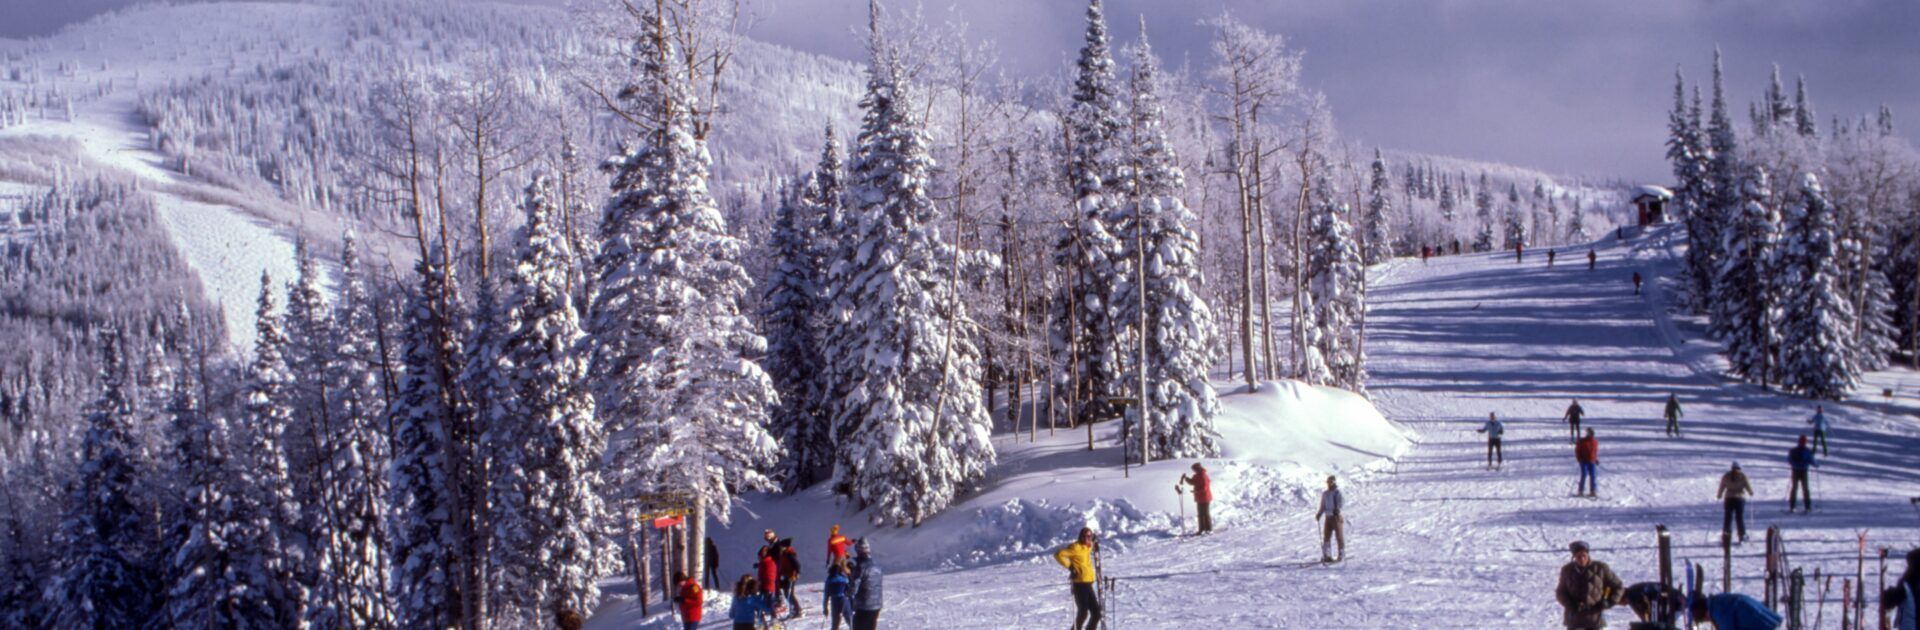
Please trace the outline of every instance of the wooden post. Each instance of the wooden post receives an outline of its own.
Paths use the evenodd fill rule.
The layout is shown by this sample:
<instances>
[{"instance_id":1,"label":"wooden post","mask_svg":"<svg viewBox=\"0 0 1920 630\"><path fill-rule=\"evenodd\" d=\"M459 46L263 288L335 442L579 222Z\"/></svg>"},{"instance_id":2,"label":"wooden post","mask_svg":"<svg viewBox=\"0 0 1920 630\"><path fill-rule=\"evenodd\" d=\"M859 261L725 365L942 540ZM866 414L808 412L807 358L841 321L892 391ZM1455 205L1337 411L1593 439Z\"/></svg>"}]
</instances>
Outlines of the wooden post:
<instances>
[{"instance_id":1,"label":"wooden post","mask_svg":"<svg viewBox=\"0 0 1920 630\"><path fill-rule=\"evenodd\" d=\"M637 538L630 536L628 541L632 544L635 567L635 578L636 592L640 602L642 615L646 615L649 603L650 575L647 548L647 524L642 523L639 529Z\"/></svg>"},{"instance_id":2,"label":"wooden post","mask_svg":"<svg viewBox=\"0 0 1920 630\"><path fill-rule=\"evenodd\" d=\"M669 532L662 530L660 537L660 556L662 568L660 582L664 601L671 601L670 579L669 575L672 569L671 544L671 536Z\"/></svg>"}]
</instances>

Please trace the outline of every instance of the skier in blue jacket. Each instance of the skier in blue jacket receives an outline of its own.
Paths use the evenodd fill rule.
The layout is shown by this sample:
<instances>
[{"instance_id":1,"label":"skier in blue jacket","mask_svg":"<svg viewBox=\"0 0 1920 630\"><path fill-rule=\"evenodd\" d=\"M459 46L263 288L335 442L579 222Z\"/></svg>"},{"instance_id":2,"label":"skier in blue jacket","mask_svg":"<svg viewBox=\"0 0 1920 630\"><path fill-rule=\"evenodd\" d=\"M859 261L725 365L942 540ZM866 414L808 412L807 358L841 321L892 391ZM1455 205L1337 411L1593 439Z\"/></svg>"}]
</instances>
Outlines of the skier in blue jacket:
<instances>
[{"instance_id":1,"label":"skier in blue jacket","mask_svg":"<svg viewBox=\"0 0 1920 630\"><path fill-rule=\"evenodd\" d=\"M755 630L761 617L772 617L776 612L770 602L771 595L763 592L758 580L750 576L742 576L736 583L729 615L734 630Z\"/></svg>"},{"instance_id":2,"label":"skier in blue jacket","mask_svg":"<svg viewBox=\"0 0 1920 630\"><path fill-rule=\"evenodd\" d=\"M1789 452L1788 456L1791 469L1791 483L1789 493L1789 513L1795 511L1798 499L1804 497L1807 511L1811 512L1812 507L1811 502L1809 477L1811 467L1819 467L1806 436L1799 436L1798 445Z\"/></svg>"},{"instance_id":3,"label":"skier in blue jacket","mask_svg":"<svg viewBox=\"0 0 1920 630\"><path fill-rule=\"evenodd\" d=\"M1816 412L1806 423L1813 426L1813 445L1821 450L1821 456L1828 456L1828 431L1830 427L1829 419L1824 415L1824 406L1816 406Z\"/></svg>"},{"instance_id":4,"label":"skier in blue jacket","mask_svg":"<svg viewBox=\"0 0 1920 630\"><path fill-rule=\"evenodd\" d=\"M1497 418L1496 413L1490 413L1489 418L1477 432L1487 434L1487 468L1492 469L1504 465L1504 456L1502 444L1502 438L1504 431L1504 426Z\"/></svg>"},{"instance_id":5,"label":"skier in blue jacket","mask_svg":"<svg viewBox=\"0 0 1920 630\"><path fill-rule=\"evenodd\" d=\"M1782 616L1750 596L1734 593L1723 593L1707 596L1696 593L1691 604L1692 617L1696 620L1711 620L1717 630L1776 630L1784 620Z\"/></svg>"},{"instance_id":6,"label":"skier in blue jacket","mask_svg":"<svg viewBox=\"0 0 1920 630\"><path fill-rule=\"evenodd\" d=\"M823 587L823 608L829 617L832 630L839 630L843 620L850 629L853 623L852 603L850 593L851 581L849 575L850 571L846 557L838 557L829 564Z\"/></svg>"}]
</instances>

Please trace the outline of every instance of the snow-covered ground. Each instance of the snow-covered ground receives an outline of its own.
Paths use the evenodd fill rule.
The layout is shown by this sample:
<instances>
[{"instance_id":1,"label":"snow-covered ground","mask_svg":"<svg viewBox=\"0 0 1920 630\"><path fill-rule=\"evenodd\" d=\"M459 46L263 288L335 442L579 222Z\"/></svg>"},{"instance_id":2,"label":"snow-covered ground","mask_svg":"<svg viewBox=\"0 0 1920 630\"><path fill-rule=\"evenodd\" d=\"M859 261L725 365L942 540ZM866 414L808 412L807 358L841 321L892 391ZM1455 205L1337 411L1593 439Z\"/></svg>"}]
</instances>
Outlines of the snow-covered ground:
<instances>
[{"instance_id":1,"label":"snow-covered ground","mask_svg":"<svg viewBox=\"0 0 1920 630\"><path fill-rule=\"evenodd\" d=\"M1702 363L1679 323L1663 315L1663 293L1634 297L1628 277L1636 269L1653 278L1673 272L1672 260L1658 250L1672 234L1658 232L1600 242L1598 269L1586 270L1583 248L1568 248L1550 270L1541 251L1517 265L1511 254L1441 257L1428 264L1403 259L1376 270L1368 343L1374 401L1385 416L1414 436L1415 446L1389 466L1347 482L1349 562L1322 567L1310 495L1291 479L1242 474L1250 464L1216 462L1223 508L1215 536L1177 537L1177 519L1150 515L1118 519L1129 532L1109 547L1105 564L1120 586L1111 610L1118 628L1362 628L1397 627L1544 628L1559 626L1552 590L1568 541L1583 539L1629 583L1657 579L1654 525L1674 530L1676 555L1719 570L1717 481L1732 461L1740 461L1759 492L1748 513L1753 542L1734 550L1734 589L1758 595L1762 587L1761 536L1769 525L1783 528L1791 560L1808 571L1853 574L1858 530L1869 530L1867 546L1905 550L1920 542L1920 514L1907 501L1920 490L1920 424L1870 393L1857 401L1826 404L1837 425L1832 452L1813 476L1816 513L1786 514L1787 452L1814 405L1727 381ZM954 519L976 519L1014 545L963 536L941 542L996 551L988 561L931 563L916 532L885 531L876 536L877 556L890 570L884 624L893 627L1004 628L1066 625L1072 615L1064 574L1020 528L1058 527L1057 543L1080 519L1014 519L968 512L943 516L923 529ZM775 499L751 505L762 519L741 521L726 537L726 574L737 575L747 540L769 523L816 555L828 522L853 523L847 514L798 514ZM1601 441L1600 499L1574 498L1575 468L1561 413L1578 397ZM1066 465L1062 483L1103 475L1103 483L1074 490L1084 502L1141 492L1098 454L1084 464ZM1247 434L1223 428L1231 452L1253 444L1269 452L1349 450L1290 430ZM1488 472L1479 425L1491 411L1508 422L1506 468ZM1076 456L1071 443L1020 450L1002 438L1004 470L1038 458ZM1684 438L1664 437L1661 406L1670 391L1685 405ZM810 616L788 627L820 628L817 574L800 589ZM1134 473L1170 500L1170 480L1181 462ZM632 613L616 602L594 621L598 627L632 627ZM1114 527L1113 511L1092 512L1102 527ZM1241 412L1254 406L1229 396L1229 408ZM1302 441L1266 450L1279 436ZM818 496L785 501L821 504Z\"/></svg>"}]
</instances>

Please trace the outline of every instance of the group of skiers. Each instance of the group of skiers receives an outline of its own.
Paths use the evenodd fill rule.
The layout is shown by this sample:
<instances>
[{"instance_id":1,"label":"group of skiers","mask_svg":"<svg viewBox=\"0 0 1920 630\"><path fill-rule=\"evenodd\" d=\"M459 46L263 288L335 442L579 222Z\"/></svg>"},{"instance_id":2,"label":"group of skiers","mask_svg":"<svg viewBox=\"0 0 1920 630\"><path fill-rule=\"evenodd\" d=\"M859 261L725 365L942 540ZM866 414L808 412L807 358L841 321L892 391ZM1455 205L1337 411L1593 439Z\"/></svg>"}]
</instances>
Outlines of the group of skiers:
<instances>
[{"instance_id":1,"label":"group of skiers","mask_svg":"<svg viewBox=\"0 0 1920 630\"><path fill-rule=\"evenodd\" d=\"M1422 263L1425 264L1434 256L1448 255L1446 245L1436 246L1422 245L1420 254ZM1588 261L1590 271L1597 269L1597 250L1590 248L1586 257ZM1524 262L1525 245L1515 245L1514 250L1517 264ZM1547 266L1552 269L1557 259L1557 249L1550 248L1547 253ZM1457 240L1452 243L1452 254L1456 255L1460 254L1460 245ZM1635 273L1636 294L1638 294L1638 272Z\"/></svg>"},{"instance_id":2,"label":"group of skiers","mask_svg":"<svg viewBox=\"0 0 1920 630\"><path fill-rule=\"evenodd\" d=\"M742 575L734 582L732 603L728 616L734 630L753 630L772 626L782 620L799 618L804 613L795 591L800 575L800 563L791 538L781 539L769 528L762 533L766 544L760 548L752 573ZM827 562L822 604L833 630L838 630L843 622L855 630L876 630L883 601L883 573L872 557L872 547L866 539L856 541L841 535L839 525L830 528L826 546ZM695 630L702 623L705 601L701 584L682 572L677 572L674 579L679 586L674 602L686 630ZM718 571L716 547L710 537L706 542L708 575Z\"/></svg>"},{"instance_id":3,"label":"group of skiers","mask_svg":"<svg viewBox=\"0 0 1920 630\"><path fill-rule=\"evenodd\" d=\"M1710 595L1697 591L1688 594L1673 586L1656 582L1644 582L1626 586L1607 564L1593 559L1590 547L1584 541L1574 541L1569 546L1573 559L1561 568L1555 594L1556 599L1563 609L1563 625L1572 630L1598 629L1606 626L1605 611L1626 602L1638 620L1666 627L1680 627L1683 615L1689 629L1708 622L1716 630L1775 630L1784 622L1783 616L1751 596L1730 592ZM1880 610L1889 627L1899 630L1914 630L1920 622L1920 601L1916 601L1915 594L1920 592L1920 548L1906 554L1907 567L1896 584L1881 593Z\"/></svg>"}]
</instances>

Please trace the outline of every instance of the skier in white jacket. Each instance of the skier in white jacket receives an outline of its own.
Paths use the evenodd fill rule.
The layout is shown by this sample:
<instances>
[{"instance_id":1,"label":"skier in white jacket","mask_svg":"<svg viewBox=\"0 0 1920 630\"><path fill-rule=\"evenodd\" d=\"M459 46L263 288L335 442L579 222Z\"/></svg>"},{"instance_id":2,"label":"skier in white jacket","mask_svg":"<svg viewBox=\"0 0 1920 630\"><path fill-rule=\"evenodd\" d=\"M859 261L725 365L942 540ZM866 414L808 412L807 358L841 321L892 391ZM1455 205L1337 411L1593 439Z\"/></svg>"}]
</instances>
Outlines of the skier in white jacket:
<instances>
[{"instance_id":1,"label":"skier in white jacket","mask_svg":"<svg viewBox=\"0 0 1920 630\"><path fill-rule=\"evenodd\" d=\"M1334 476L1328 476L1327 481L1327 489L1323 492L1316 518L1322 522L1323 544L1323 562L1329 563L1344 559L1344 531L1342 514L1343 498ZM1339 553L1338 559L1332 554L1329 544L1337 540Z\"/></svg>"}]
</instances>

